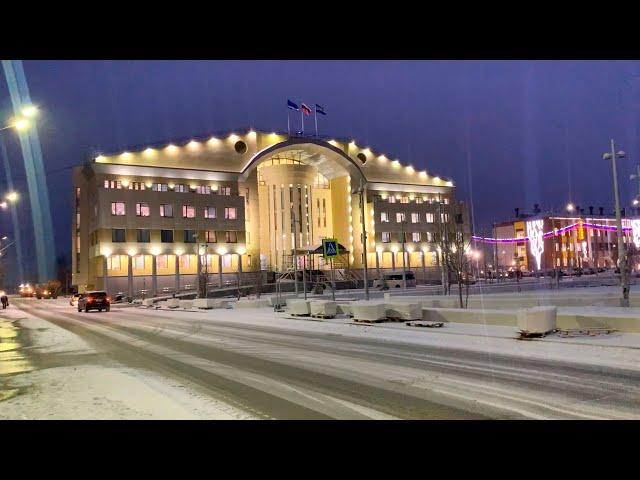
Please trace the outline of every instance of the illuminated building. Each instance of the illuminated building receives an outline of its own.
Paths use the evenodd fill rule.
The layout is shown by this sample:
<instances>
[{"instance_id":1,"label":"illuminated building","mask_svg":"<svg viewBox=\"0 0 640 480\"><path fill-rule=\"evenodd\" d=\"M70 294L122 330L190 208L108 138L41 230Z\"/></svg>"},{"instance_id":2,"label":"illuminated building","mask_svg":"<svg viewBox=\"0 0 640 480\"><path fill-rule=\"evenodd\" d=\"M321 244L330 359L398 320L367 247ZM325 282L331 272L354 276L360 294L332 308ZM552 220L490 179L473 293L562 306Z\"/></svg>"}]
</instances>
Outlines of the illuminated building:
<instances>
[{"instance_id":1,"label":"illuminated building","mask_svg":"<svg viewBox=\"0 0 640 480\"><path fill-rule=\"evenodd\" d=\"M463 208L455 199L453 181L413 168L349 141L312 138L264 132L248 131L130 149L120 153L99 155L92 162L74 169L76 200L72 230L74 283L79 289L104 288L105 273L109 291L160 293L195 286L198 267L212 274L214 287L234 279L239 269L247 277L258 270L281 272L292 268L294 242L300 250L311 250L328 237L336 238L348 253L336 261L338 269L356 272L363 267L363 252L359 187L365 185L365 220L367 228L367 263L371 269L402 268L402 230L405 235L406 265L420 275L437 278L435 252L436 235L440 219L451 224L455 212ZM320 258L314 268L327 268Z\"/></svg>"}]
</instances>

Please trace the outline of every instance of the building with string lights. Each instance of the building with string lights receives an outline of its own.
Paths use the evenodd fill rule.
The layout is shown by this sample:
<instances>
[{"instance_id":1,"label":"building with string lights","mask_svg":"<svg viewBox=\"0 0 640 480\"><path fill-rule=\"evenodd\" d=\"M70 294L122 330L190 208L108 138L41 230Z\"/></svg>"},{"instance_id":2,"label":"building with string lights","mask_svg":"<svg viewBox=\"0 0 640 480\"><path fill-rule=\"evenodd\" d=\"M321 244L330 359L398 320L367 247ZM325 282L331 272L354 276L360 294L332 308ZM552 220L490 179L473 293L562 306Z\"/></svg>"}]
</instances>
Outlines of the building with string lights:
<instances>
[{"instance_id":1,"label":"building with string lights","mask_svg":"<svg viewBox=\"0 0 640 480\"><path fill-rule=\"evenodd\" d=\"M494 225L493 237L472 236L476 244L484 244L494 251L485 253L494 259L498 271L513 271L518 269L531 272L559 268L616 268L618 260L618 238L615 216L602 214L604 209L600 209L600 215L594 213L592 207L589 214L585 215L582 209L579 215L552 215L546 214L530 215L524 214L515 219ZM628 253L632 256L636 255L640 246L640 218L622 218L624 236L623 240ZM636 261L631 264L637 269Z\"/></svg>"},{"instance_id":2,"label":"building with string lights","mask_svg":"<svg viewBox=\"0 0 640 480\"><path fill-rule=\"evenodd\" d=\"M142 291L155 294L193 288L202 272L210 273L212 286L221 286L245 277L252 272L264 271L283 272L291 269L295 257L299 268L327 269L322 257L310 255L325 238L336 238L342 248L336 267L340 273L361 271L365 260L371 270L408 268L416 272L416 277L439 279L436 241L441 230L452 224L455 215L468 231L468 216L463 204L456 201L453 181L405 164L351 141L263 132L251 130L167 144L140 147L113 154L103 154L74 169L75 209L72 222L73 282L80 292L97 288L137 295ZM362 240L363 218L367 236L366 253Z\"/></svg>"}]
</instances>

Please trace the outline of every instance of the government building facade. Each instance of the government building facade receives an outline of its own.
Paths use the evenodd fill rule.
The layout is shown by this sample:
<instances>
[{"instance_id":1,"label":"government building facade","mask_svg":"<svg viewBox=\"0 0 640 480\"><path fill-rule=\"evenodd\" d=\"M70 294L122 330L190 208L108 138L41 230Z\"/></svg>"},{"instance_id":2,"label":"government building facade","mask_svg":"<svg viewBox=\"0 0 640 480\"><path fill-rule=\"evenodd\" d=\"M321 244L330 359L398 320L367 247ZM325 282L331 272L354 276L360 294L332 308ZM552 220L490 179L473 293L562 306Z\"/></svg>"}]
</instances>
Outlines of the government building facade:
<instances>
[{"instance_id":1,"label":"government building facade","mask_svg":"<svg viewBox=\"0 0 640 480\"><path fill-rule=\"evenodd\" d=\"M419 279L439 279L438 239L444 228L454 228L454 218L468 232L468 217L465 206L456 200L453 180L439 177L428 171L420 171L352 141L331 140L250 130L211 137L148 147L98 157L73 170L75 205L72 223L72 283L81 292L98 288L138 296L142 292L150 295L196 288L198 274L206 272L215 287L242 279L243 284L253 281L258 272L285 272L292 269L295 257L299 268L328 269L321 256L303 255L318 248L324 238L337 238L343 253L335 268L355 272L362 271L365 259L372 278L384 270L411 269ZM366 256L362 239L363 219L366 232Z\"/></svg>"}]
</instances>

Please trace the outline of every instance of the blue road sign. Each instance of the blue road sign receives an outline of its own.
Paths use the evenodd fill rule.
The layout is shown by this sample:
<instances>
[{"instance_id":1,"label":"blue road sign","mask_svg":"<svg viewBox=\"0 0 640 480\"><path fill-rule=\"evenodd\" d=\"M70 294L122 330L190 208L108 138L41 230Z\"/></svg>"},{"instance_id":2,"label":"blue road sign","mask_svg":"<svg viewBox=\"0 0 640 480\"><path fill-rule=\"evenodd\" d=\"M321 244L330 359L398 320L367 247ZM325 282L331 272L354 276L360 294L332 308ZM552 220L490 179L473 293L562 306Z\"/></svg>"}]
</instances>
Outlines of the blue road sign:
<instances>
[{"instance_id":1,"label":"blue road sign","mask_svg":"<svg viewBox=\"0 0 640 480\"><path fill-rule=\"evenodd\" d=\"M337 257L338 253L338 244L337 239L323 239L323 254L324 258L332 258Z\"/></svg>"}]
</instances>

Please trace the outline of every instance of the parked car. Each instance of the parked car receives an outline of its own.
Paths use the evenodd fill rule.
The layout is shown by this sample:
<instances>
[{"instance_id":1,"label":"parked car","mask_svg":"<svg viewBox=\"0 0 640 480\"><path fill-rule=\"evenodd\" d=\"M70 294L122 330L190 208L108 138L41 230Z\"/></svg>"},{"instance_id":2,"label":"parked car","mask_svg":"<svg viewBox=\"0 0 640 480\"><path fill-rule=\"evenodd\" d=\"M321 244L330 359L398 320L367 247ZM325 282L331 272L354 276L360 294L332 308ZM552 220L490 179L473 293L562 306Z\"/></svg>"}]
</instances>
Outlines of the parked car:
<instances>
[{"instance_id":1,"label":"parked car","mask_svg":"<svg viewBox=\"0 0 640 480\"><path fill-rule=\"evenodd\" d=\"M85 294L79 298L77 306L79 312L83 311L88 312L91 310L106 311L110 311L111 298L107 294L105 291L92 291Z\"/></svg>"},{"instance_id":2,"label":"parked car","mask_svg":"<svg viewBox=\"0 0 640 480\"><path fill-rule=\"evenodd\" d=\"M70 305L72 306L76 306L78 305L78 301L81 297L84 294L76 293L70 299Z\"/></svg>"},{"instance_id":3,"label":"parked car","mask_svg":"<svg viewBox=\"0 0 640 480\"><path fill-rule=\"evenodd\" d=\"M373 288L382 289L386 286L391 289L396 288L403 288L403 272L392 272L383 274L380 278L375 279L373 282ZM408 288L416 286L416 282L415 275L413 271L406 271L406 283Z\"/></svg>"}]
</instances>

